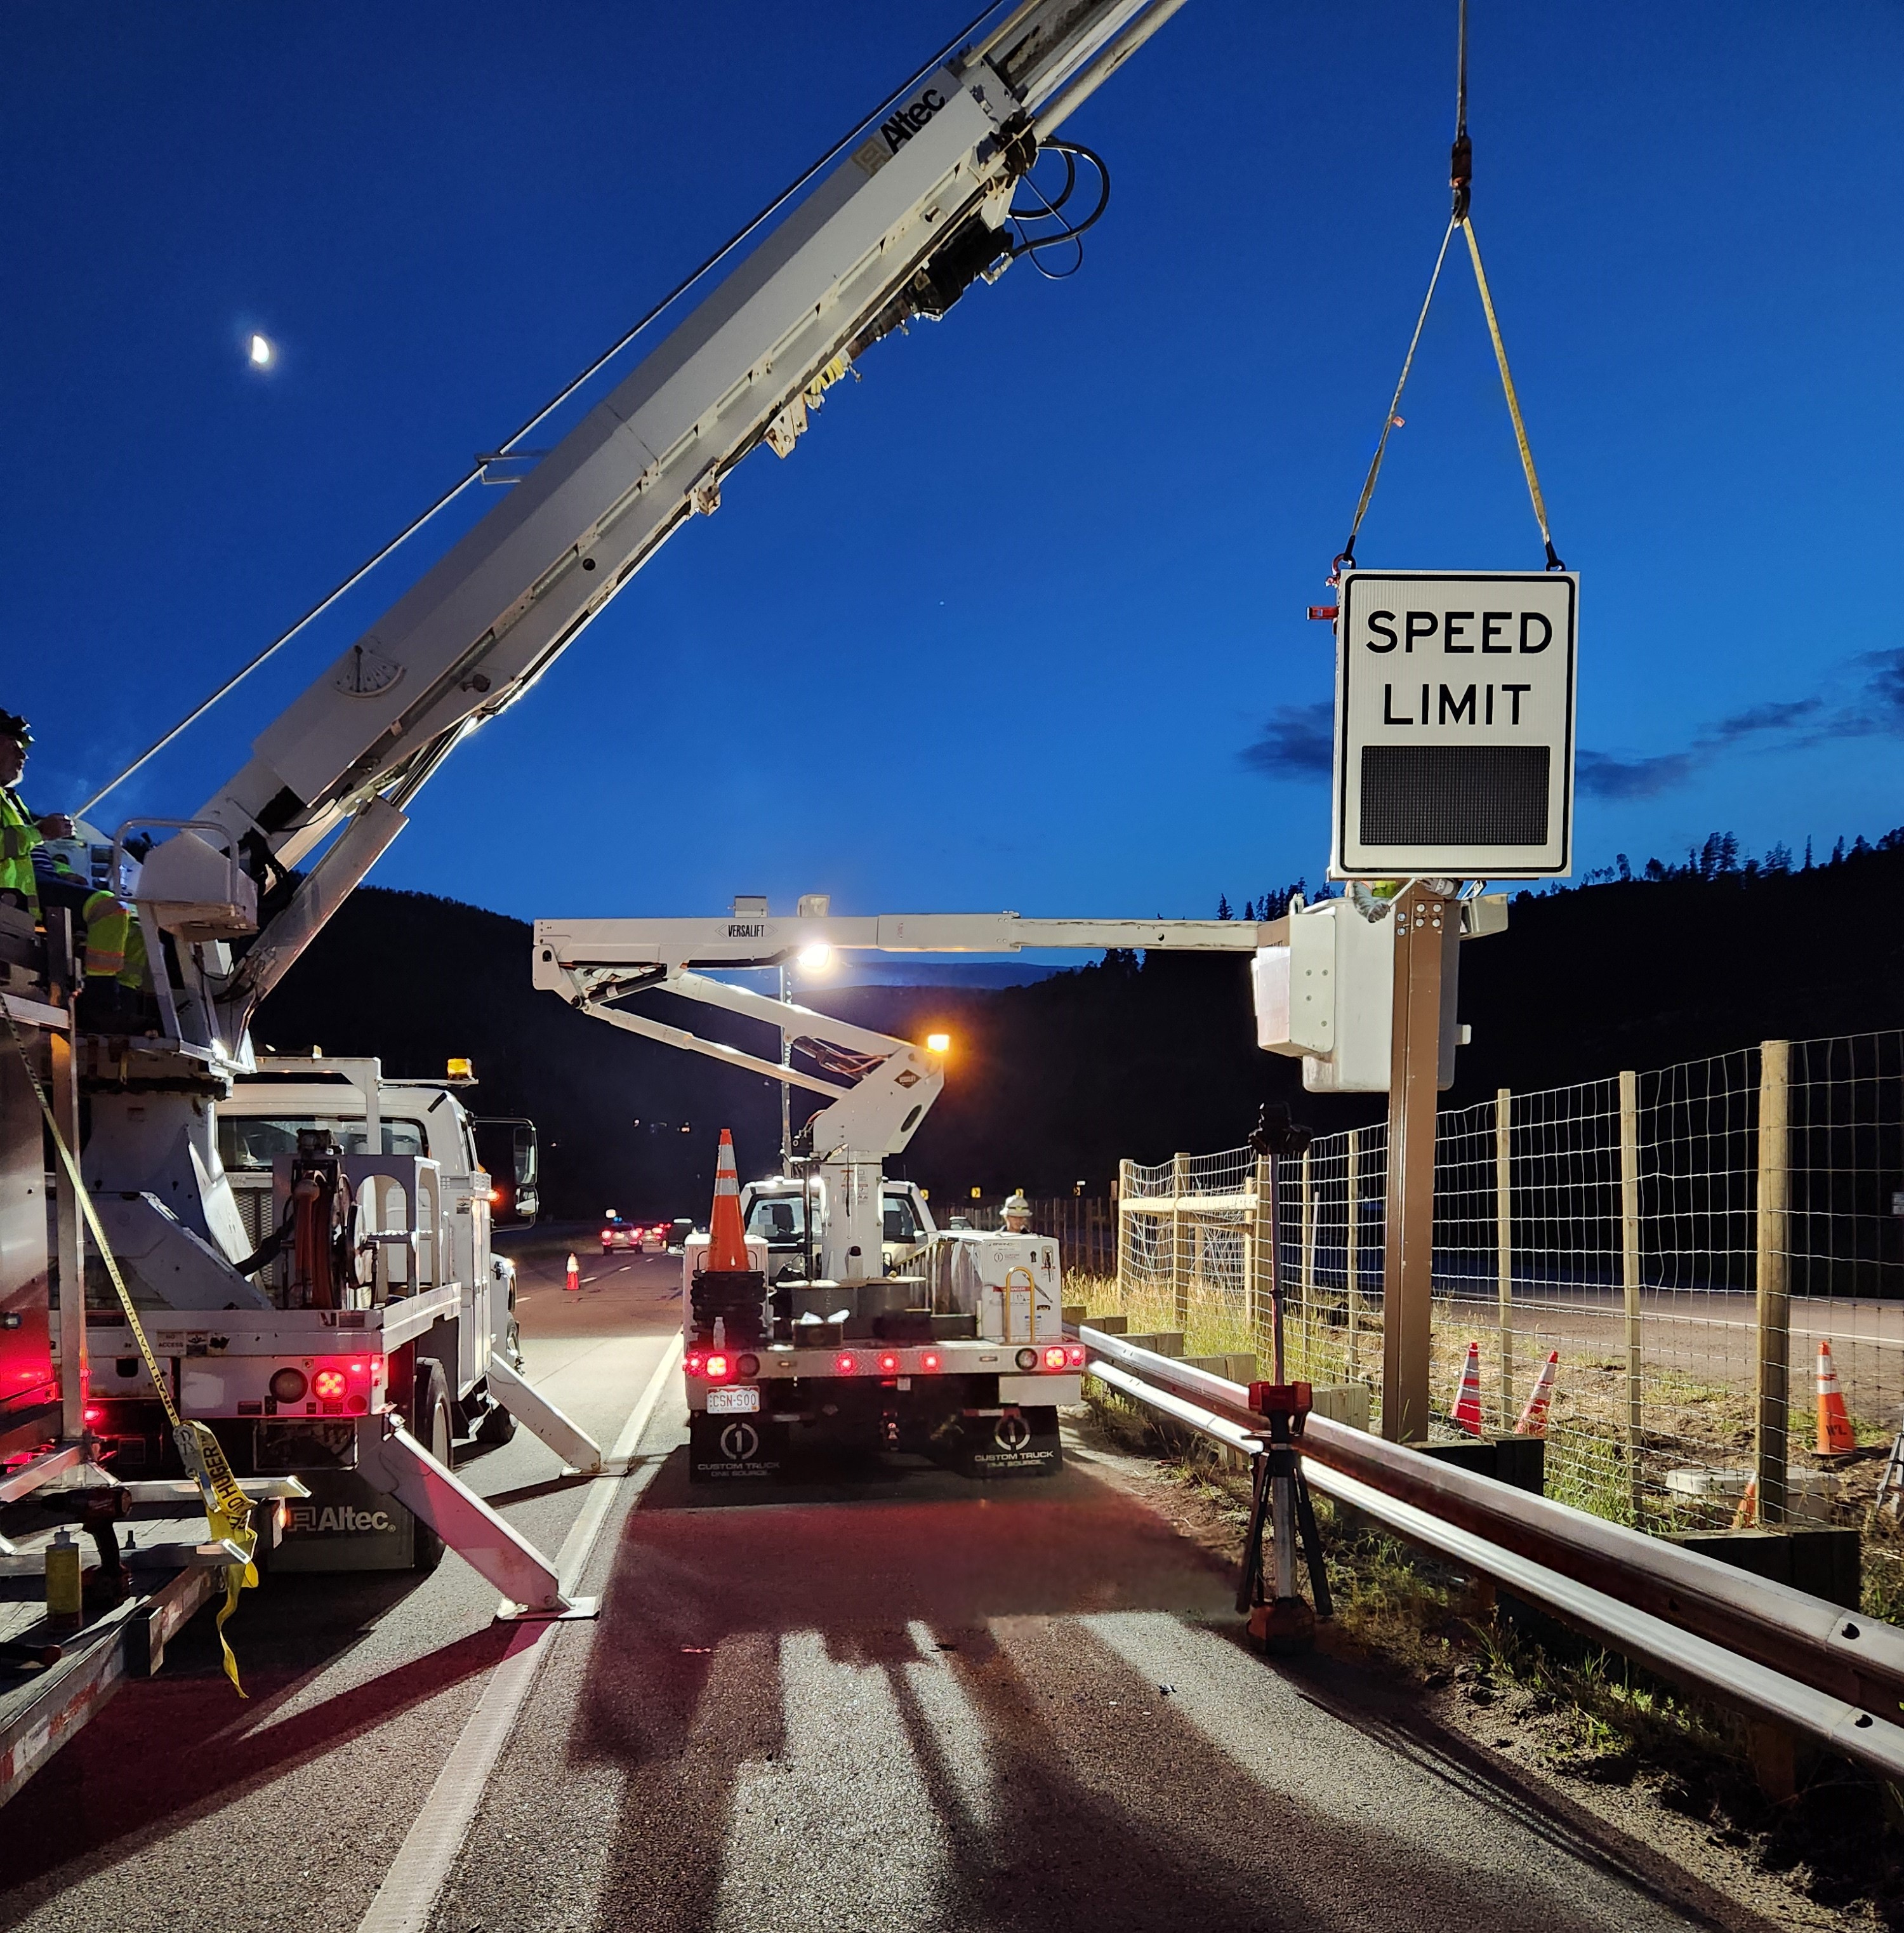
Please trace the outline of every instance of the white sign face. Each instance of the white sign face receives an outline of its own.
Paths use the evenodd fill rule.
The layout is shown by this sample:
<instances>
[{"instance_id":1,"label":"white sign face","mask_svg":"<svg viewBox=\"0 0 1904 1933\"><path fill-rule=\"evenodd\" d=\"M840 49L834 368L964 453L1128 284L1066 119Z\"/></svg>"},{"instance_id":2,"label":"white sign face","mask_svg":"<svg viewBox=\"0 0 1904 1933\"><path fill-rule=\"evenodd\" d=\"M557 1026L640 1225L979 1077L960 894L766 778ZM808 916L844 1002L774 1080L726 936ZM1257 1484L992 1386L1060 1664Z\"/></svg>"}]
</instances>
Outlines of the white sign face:
<instances>
[{"instance_id":1,"label":"white sign face","mask_svg":"<svg viewBox=\"0 0 1904 1933\"><path fill-rule=\"evenodd\" d=\"M1331 877L1389 879L1434 875L1473 879L1564 876L1571 867L1578 575L1569 573L1468 574L1356 571L1344 573L1339 591Z\"/></svg>"}]
</instances>

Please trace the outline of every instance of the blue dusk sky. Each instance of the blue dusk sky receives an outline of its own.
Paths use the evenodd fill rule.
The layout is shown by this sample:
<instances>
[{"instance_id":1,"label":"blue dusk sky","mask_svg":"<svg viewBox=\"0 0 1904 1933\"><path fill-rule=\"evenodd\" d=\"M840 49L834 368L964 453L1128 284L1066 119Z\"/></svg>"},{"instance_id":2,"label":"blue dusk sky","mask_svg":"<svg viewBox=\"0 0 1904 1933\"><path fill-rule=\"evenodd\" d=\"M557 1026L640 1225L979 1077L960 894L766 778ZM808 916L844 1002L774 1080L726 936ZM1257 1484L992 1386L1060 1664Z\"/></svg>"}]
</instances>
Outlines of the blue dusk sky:
<instances>
[{"instance_id":1,"label":"blue dusk sky","mask_svg":"<svg viewBox=\"0 0 1904 1933\"><path fill-rule=\"evenodd\" d=\"M1341 540L1446 215L1455 5L1194 0L1064 131L1106 156L1114 194L1075 276L1050 282L1027 264L868 354L787 462L754 455L527 699L456 753L373 876L524 915L714 911L736 892L830 891L839 911L1008 907L1049 914L1197 915L1325 867L1330 632L1305 618ZM77 804L425 506L959 31L973 0L817 4L170 5L14 0L0 15L1 358L8 400L0 698L38 729L26 794L39 811ZM1561 553L1582 574L1578 864L1676 857L1718 827L1758 851L1904 821L1904 624L1882 585L1897 578L1904 12L1888 1L1473 3L1474 208ZM1472 281L1451 261L1359 552L1392 567L1536 568L1541 555ZM110 799L95 817L187 814L245 760L251 739L467 525L459 509ZM280 347L267 371L247 363L254 329Z\"/></svg>"}]
</instances>

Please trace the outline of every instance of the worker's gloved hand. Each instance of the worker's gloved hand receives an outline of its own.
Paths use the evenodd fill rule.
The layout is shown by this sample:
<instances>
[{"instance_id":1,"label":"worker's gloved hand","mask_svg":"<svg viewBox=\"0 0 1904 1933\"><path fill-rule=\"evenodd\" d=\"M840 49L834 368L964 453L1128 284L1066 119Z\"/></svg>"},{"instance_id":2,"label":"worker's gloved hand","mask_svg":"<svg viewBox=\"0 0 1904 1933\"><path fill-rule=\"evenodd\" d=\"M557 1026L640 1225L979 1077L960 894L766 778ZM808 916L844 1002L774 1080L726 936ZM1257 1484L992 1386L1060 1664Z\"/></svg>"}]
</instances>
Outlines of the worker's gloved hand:
<instances>
[{"instance_id":1,"label":"worker's gloved hand","mask_svg":"<svg viewBox=\"0 0 1904 1933\"><path fill-rule=\"evenodd\" d=\"M50 839L70 840L76 836L74 820L66 814L55 813L45 816L37 822L38 829L43 837Z\"/></svg>"}]
</instances>

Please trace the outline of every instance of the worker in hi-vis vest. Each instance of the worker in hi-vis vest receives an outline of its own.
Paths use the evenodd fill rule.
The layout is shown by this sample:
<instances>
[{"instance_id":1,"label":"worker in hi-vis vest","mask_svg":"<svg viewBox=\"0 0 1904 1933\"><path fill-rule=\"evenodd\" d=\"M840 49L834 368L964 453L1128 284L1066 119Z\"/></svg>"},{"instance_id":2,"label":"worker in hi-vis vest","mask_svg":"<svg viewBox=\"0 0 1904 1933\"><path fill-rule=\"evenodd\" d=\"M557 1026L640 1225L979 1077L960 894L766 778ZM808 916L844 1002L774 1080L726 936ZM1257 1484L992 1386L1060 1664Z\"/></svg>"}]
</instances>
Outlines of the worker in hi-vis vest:
<instances>
[{"instance_id":1,"label":"worker in hi-vis vest","mask_svg":"<svg viewBox=\"0 0 1904 1933\"><path fill-rule=\"evenodd\" d=\"M86 947L86 976L89 993L117 987L136 994L146 984L144 942L132 909L109 891L94 888L47 845L49 840L71 840L74 823L66 814L32 815L18 791L33 736L26 720L17 714L0 709L0 902L26 910L38 924L47 906L68 906L82 921Z\"/></svg>"}]
</instances>

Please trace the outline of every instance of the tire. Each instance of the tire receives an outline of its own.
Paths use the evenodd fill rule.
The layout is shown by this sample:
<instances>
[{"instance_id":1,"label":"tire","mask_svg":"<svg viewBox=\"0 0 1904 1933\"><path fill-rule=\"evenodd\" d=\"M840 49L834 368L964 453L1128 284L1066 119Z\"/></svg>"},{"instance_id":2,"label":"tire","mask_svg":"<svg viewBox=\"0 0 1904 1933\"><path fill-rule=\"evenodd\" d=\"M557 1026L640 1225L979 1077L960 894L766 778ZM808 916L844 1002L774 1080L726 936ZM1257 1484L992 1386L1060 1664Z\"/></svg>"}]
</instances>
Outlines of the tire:
<instances>
[{"instance_id":1,"label":"tire","mask_svg":"<svg viewBox=\"0 0 1904 1933\"><path fill-rule=\"evenodd\" d=\"M435 1358L419 1357L416 1360L412 1414L412 1433L428 1451L446 1469L451 1467L453 1454L453 1416L443 1366ZM413 1517L413 1550L412 1568L419 1572L432 1573L441 1562L445 1547L440 1537L419 1517Z\"/></svg>"},{"instance_id":2,"label":"tire","mask_svg":"<svg viewBox=\"0 0 1904 1933\"><path fill-rule=\"evenodd\" d=\"M507 1409L493 1399L474 1432L476 1441L485 1445L500 1446L512 1441L517 1428L516 1420Z\"/></svg>"}]
</instances>

